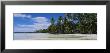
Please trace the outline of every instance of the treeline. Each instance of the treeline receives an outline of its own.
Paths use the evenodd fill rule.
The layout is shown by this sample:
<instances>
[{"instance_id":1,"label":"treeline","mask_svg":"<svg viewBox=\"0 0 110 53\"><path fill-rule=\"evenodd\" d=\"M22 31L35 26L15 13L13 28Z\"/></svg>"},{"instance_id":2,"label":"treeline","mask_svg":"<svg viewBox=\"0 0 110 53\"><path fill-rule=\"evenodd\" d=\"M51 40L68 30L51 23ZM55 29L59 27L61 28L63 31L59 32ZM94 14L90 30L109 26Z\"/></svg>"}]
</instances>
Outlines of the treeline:
<instances>
[{"instance_id":1,"label":"treeline","mask_svg":"<svg viewBox=\"0 0 110 53\"><path fill-rule=\"evenodd\" d=\"M55 20L54 17L50 17L52 18L50 19L51 25L46 29L42 29L35 32L46 33L61 34L77 34L75 33L82 34L96 34L97 32L97 14L95 13L66 13L64 17L60 16L59 16L58 20Z\"/></svg>"}]
</instances>

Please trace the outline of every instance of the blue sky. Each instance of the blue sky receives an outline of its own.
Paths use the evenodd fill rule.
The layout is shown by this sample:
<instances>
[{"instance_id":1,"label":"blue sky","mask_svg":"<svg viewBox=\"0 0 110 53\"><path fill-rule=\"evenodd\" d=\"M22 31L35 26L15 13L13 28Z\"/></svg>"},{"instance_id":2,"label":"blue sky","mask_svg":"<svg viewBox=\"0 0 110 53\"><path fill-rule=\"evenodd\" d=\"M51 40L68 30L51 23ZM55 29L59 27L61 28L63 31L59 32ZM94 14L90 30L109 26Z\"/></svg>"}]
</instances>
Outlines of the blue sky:
<instances>
[{"instance_id":1,"label":"blue sky","mask_svg":"<svg viewBox=\"0 0 110 53\"><path fill-rule=\"evenodd\" d=\"M55 20L57 20L59 16L64 16L64 13L14 13L13 18L14 18L13 22L14 20L14 32L32 32L36 30L45 29L49 28L47 27L50 26L51 22L50 24L50 18L53 17L54 17Z\"/></svg>"}]
</instances>

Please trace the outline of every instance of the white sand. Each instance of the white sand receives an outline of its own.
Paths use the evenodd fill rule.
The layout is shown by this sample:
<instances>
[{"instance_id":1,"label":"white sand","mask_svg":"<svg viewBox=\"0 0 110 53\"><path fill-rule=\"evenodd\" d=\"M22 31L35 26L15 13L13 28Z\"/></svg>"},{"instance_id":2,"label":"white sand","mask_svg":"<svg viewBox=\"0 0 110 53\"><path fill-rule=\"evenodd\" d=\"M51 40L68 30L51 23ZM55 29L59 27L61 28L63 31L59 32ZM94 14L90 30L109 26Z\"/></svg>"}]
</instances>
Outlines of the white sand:
<instances>
[{"instance_id":1,"label":"white sand","mask_svg":"<svg viewBox=\"0 0 110 53\"><path fill-rule=\"evenodd\" d=\"M56 34L42 33L14 33L14 40L97 40L97 35L95 34Z\"/></svg>"}]
</instances>

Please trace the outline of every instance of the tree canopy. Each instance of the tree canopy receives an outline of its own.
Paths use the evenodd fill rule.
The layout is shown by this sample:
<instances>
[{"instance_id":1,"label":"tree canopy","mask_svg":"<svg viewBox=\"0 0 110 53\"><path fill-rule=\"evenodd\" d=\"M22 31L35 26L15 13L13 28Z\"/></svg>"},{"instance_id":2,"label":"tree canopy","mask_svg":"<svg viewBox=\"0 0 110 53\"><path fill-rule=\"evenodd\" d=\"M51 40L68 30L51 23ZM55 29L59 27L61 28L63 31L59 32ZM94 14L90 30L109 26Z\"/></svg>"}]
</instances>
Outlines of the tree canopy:
<instances>
[{"instance_id":1,"label":"tree canopy","mask_svg":"<svg viewBox=\"0 0 110 53\"><path fill-rule=\"evenodd\" d=\"M65 16L64 17L60 16L59 16L58 20L53 19L55 18L53 17L52 16L50 20L51 24L47 29L38 30L35 32L40 32L51 33L56 34L54 33L63 34L77 34L75 33L84 34L97 34L97 14L95 13L65 13ZM56 23L54 22L56 21Z\"/></svg>"}]
</instances>

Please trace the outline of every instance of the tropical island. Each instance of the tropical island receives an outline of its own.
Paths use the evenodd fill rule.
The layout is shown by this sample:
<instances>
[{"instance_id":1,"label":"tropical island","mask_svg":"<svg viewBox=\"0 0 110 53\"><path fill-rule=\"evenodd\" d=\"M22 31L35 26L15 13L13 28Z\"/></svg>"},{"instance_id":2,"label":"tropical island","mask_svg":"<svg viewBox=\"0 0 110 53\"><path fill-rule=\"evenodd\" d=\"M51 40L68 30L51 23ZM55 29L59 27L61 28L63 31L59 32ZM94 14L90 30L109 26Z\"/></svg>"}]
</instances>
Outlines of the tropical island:
<instances>
[{"instance_id":1,"label":"tropical island","mask_svg":"<svg viewBox=\"0 0 110 53\"><path fill-rule=\"evenodd\" d=\"M35 33L44 33L59 34L97 34L97 13L65 13L65 16L64 17L60 16L59 17L56 21L54 18L56 17L51 17L50 21L51 23L51 24L47 29L43 29L37 30L33 33L37 32Z\"/></svg>"},{"instance_id":2,"label":"tropical island","mask_svg":"<svg viewBox=\"0 0 110 53\"><path fill-rule=\"evenodd\" d=\"M14 37L13 35L14 39L15 40L97 40L97 13L14 13Z\"/></svg>"}]
</instances>

